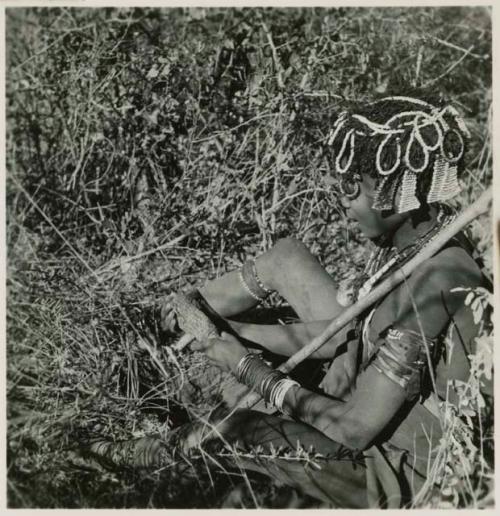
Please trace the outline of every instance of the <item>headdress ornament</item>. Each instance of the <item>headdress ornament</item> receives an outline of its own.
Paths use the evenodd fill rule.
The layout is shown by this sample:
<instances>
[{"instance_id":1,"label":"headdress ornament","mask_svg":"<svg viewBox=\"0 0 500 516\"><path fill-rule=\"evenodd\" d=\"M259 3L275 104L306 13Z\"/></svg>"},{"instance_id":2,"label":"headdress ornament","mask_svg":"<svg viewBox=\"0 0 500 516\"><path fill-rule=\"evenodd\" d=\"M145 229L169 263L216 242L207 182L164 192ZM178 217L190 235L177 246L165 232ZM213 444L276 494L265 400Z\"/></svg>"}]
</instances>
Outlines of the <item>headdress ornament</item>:
<instances>
[{"instance_id":1,"label":"headdress ornament","mask_svg":"<svg viewBox=\"0 0 500 516\"><path fill-rule=\"evenodd\" d=\"M384 123L376 122L361 114L341 112L330 132L327 143L334 151L333 163L336 171L344 180L357 172L353 166L357 152L366 152L366 138L375 139L374 165L377 175L377 187L372 208L383 210L392 209L399 213L419 208L423 199L428 203L446 201L458 193L460 189L457 176L457 164L463 156L465 148L464 138L470 138L469 132L462 118L453 106L438 107L416 98L400 96L382 98L376 103L389 102L400 102L413 107L394 114ZM426 192L421 191L422 184L426 184ZM396 199L398 190L400 194L396 204Z\"/></svg>"}]
</instances>

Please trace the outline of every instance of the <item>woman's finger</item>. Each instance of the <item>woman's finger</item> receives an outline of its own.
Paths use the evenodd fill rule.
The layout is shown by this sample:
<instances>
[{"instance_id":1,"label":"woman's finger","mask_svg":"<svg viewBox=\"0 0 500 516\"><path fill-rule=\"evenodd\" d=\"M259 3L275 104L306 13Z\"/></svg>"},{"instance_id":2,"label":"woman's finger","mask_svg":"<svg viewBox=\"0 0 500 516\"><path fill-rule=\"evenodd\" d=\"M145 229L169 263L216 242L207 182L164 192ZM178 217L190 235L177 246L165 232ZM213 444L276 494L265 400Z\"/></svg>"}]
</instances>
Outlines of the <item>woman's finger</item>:
<instances>
[{"instance_id":1,"label":"woman's finger","mask_svg":"<svg viewBox=\"0 0 500 516\"><path fill-rule=\"evenodd\" d=\"M167 298L163 303L160 310L160 324L161 328L165 331L169 331L174 332L178 329L177 326L177 316L174 309L172 305Z\"/></svg>"},{"instance_id":2,"label":"woman's finger","mask_svg":"<svg viewBox=\"0 0 500 516\"><path fill-rule=\"evenodd\" d=\"M224 343L220 337L213 337L208 339L205 339L201 342L196 340L195 339L191 345L191 350L202 351L206 353L210 350L215 349L219 345L224 345Z\"/></svg>"},{"instance_id":3,"label":"woman's finger","mask_svg":"<svg viewBox=\"0 0 500 516\"><path fill-rule=\"evenodd\" d=\"M162 315L160 323L161 323L162 329L166 330L170 328L172 321L171 314L167 314L169 313Z\"/></svg>"},{"instance_id":4,"label":"woman's finger","mask_svg":"<svg viewBox=\"0 0 500 516\"><path fill-rule=\"evenodd\" d=\"M191 344L190 346L192 351L206 351L206 350L209 346L207 342L205 341L203 341L201 342L195 339L194 339Z\"/></svg>"},{"instance_id":5,"label":"woman's finger","mask_svg":"<svg viewBox=\"0 0 500 516\"><path fill-rule=\"evenodd\" d=\"M166 321L168 319L172 312L171 308L166 307L162 307L160 313L161 322L162 321Z\"/></svg>"},{"instance_id":6,"label":"woman's finger","mask_svg":"<svg viewBox=\"0 0 500 516\"><path fill-rule=\"evenodd\" d=\"M239 340L233 335L223 331L218 339L230 344L240 344Z\"/></svg>"},{"instance_id":7,"label":"woman's finger","mask_svg":"<svg viewBox=\"0 0 500 516\"><path fill-rule=\"evenodd\" d=\"M162 319L165 319L168 315L170 312L169 308L167 306L163 305L162 304L160 311L160 315Z\"/></svg>"},{"instance_id":8,"label":"woman's finger","mask_svg":"<svg viewBox=\"0 0 500 516\"><path fill-rule=\"evenodd\" d=\"M174 298L173 294L169 294L164 298L163 299L161 303L161 312L162 314L173 310L173 298Z\"/></svg>"}]
</instances>

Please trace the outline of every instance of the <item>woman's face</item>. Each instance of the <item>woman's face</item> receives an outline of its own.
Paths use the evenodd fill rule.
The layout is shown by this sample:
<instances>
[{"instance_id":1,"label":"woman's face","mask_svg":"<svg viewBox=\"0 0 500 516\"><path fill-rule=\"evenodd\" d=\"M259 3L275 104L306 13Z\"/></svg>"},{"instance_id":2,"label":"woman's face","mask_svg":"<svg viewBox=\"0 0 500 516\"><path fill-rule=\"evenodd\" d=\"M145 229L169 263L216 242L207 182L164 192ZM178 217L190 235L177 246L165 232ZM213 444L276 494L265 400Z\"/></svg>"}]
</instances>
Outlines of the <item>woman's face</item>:
<instances>
[{"instance_id":1,"label":"woman's face","mask_svg":"<svg viewBox=\"0 0 500 516\"><path fill-rule=\"evenodd\" d=\"M349 198L345 195L342 196L341 201L348 217L356 221L364 235L370 239L374 239L397 228L403 223L408 215L376 210L371 207L373 203L375 191L375 179L365 175L359 183L359 192L355 198Z\"/></svg>"}]
</instances>

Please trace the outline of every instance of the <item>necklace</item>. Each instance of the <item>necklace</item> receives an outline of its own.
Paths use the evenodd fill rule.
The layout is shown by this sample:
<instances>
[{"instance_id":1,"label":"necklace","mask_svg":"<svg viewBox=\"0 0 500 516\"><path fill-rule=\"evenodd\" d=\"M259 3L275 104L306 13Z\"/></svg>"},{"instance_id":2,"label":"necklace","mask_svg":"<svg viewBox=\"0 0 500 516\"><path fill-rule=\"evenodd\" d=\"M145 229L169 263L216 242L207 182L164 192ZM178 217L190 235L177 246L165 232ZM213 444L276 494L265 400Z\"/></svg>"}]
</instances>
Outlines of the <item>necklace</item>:
<instances>
[{"instance_id":1,"label":"necklace","mask_svg":"<svg viewBox=\"0 0 500 516\"><path fill-rule=\"evenodd\" d=\"M437 217L436 223L413 243L400 250L395 247L383 246L378 246L372 253L367 263L362 279L367 278L362 284L357 293L358 300L366 296L379 281L392 269L396 266L400 266L408 261L434 240L441 229L449 224L454 220L456 216L449 207L444 205L440 207ZM382 267L380 265L384 263Z\"/></svg>"}]
</instances>

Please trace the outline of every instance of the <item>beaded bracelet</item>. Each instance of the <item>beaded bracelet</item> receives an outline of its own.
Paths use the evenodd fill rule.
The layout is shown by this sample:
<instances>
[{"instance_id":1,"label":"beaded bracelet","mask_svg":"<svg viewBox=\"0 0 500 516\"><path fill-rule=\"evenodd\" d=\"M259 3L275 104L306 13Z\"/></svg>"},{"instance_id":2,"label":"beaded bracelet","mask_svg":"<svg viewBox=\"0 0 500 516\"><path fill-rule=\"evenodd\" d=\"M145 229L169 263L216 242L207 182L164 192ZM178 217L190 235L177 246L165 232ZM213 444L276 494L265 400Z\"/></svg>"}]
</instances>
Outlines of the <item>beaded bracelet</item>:
<instances>
[{"instance_id":1,"label":"beaded bracelet","mask_svg":"<svg viewBox=\"0 0 500 516\"><path fill-rule=\"evenodd\" d=\"M247 293L252 297L258 301L262 301L264 298L257 294L252 291L246 282L242 270L240 270L239 275L239 279L241 284Z\"/></svg>"},{"instance_id":2,"label":"beaded bracelet","mask_svg":"<svg viewBox=\"0 0 500 516\"><path fill-rule=\"evenodd\" d=\"M254 260L247 260L244 264L239 273L239 279L244 289L255 299L260 302L272 292L272 290L265 287L258 276Z\"/></svg>"},{"instance_id":3,"label":"beaded bracelet","mask_svg":"<svg viewBox=\"0 0 500 516\"><path fill-rule=\"evenodd\" d=\"M265 287L265 286L261 280L257 272L256 266L256 262L253 260L249 260L250 263L252 268L253 276L255 280L258 285L266 294L267 295L271 294L274 290Z\"/></svg>"}]
</instances>

